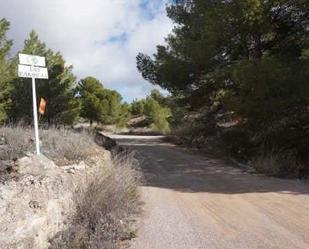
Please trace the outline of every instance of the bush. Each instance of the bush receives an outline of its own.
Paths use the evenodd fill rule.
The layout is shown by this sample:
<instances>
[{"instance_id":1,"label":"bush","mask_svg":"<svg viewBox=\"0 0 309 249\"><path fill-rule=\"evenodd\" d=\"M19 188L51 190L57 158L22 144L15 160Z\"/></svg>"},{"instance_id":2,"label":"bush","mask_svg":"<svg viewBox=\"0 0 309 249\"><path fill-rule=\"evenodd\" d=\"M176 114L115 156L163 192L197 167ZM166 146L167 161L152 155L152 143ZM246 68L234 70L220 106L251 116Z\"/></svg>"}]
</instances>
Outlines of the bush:
<instances>
[{"instance_id":1,"label":"bush","mask_svg":"<svg viewBox=\"0 0 309 249\"><path fill-rule=\"evenodd\" d=\"M34 143L33 143L31 131L29 129L20 126L16 127L4 127L0 128L0 137L3 139L2 144L0 147L0 160L15 160L26 155L26 154L34 150Z\"/></svg>"},{"instance_id":2,"label":"bush","mask_svg":"<svg viewBox=\"0 0 309 249\"><path fill-rule=\"evenodd\" d=\"M250 134L247 130L236 127L230 127L232 128L227 128L221 129L221 131L218 137L219 139L219 143L224 152L225 152L230 156L234 157L240 160L247 160L247 159L252 157L253 151L253 145L251 141L250 140Z\"/></svg>"},{"instance_id":3,"label":"bush","mask_svg":"<svg viewBox=\"0 0 309 249\"><path fill-rule=\"evenodd\" d=\"M308 111L304 111L290 110L286 115L286 117L277 118L277 119L263 126L256 134L253 139L254 143L262 147L264 151L280 150L283 151L294 151L297 157L297 161L301 164L305 164L309 162L309 152L308 154L309 146L309 131L308 127L309 119Z\"/></svg>"},{"instance_id":4,"label":"bush","mask_svg":"<svg viewBox=\"0 0 309 249\"><path fill-rule=\"evenodd\" d=\"M82 187L77 190L75 195L76 213L69 222L69 228L54 237L51 241L51 245L50 249L100 249L117 248L119 241L134 237L135 232L131 225L130 220L139 212L139 202L138 204L139 194L137 188L139 182L141 178L138 169L137 162L132 155L121 155L114 159L111 167L105 167L105 171L96 172L86 178Z\"/></svg>"},{"instance_id":5,"label":"bush","mask_svg":"<svg viewBox=\"0 0 309 249\"><path fill-rule=\"evenodd\" d=\"M253 168L254 168L259 172L268 175L278 177L290 177L294 178L299 177L302 167L297 163L295 155L292 151L283 151L281 152L273 152L265 154L262 154L255 159L252 163Z\"/></svg>"},{"instance_id":6,"label":"bush","mask_svg":"<svg viewBox=\"0 0 309 249\"><path fill-rule=\"evenodd\" d=\"M147 97L146 100L145 108L144 112L148 119L151 124L150 127L151 128L155 131L159 131L165 134L170 132L170 128L169 124L168 119L171 114L169 108L160 105L156 100L151 97Z\"/></svg>"},{"instance_id":7,"label":"bush","mask_svg":"<svg viewBox=\"0 0 309 249\"><path fill-rule=\"evenodd\" d=\"M131 113L134 115L145 116L144 122L141 122L134 124L140 126L147 126L155 132L159 132L165 134L170 132L169 118L171 115L171 110L165 105L161 103L163 101L164 97L159 94L161 93L156 92L152 92L152 94L146 98L138 101L136 99L131 105ZM161 100L161 102L158 101Z\"/></svg>"}]
</instances>

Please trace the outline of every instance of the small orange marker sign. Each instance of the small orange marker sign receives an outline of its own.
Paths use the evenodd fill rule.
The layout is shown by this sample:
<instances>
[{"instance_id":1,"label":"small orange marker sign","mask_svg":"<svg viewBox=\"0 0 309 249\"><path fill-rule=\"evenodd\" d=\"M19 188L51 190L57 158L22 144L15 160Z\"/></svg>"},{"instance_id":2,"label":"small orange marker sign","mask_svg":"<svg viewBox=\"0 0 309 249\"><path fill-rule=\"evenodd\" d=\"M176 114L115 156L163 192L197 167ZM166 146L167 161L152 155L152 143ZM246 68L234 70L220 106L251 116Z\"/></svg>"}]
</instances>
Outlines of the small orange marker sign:
<instances>
[{"instance_id":1,"label":"small orange marker sign","mask_svg":"<svg viewBox=\"0 0 309 249\"><path fill-rule=\"evenodd\" d=\"M46 107L47 102L46 101L44 98L41 98L40 101L39 109L39 113L42 115L44 115Z\"/></svg>"}]
</instances>

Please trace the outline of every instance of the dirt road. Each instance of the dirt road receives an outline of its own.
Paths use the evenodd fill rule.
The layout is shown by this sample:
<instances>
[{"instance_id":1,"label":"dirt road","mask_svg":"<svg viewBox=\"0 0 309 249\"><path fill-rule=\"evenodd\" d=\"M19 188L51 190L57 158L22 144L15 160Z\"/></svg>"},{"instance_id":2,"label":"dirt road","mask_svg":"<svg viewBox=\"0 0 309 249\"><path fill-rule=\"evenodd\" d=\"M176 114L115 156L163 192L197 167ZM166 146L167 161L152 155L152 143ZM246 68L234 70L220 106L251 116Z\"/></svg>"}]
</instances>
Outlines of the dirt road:
<instances>
[{"instance_id":1,"label":"dirt road","mask_svg":"<svg viewBox=\"0 0 309 249\"><path fill-rule=\"evenodd\" d=\"M189 152L171 145L162 143L159 139L155 138L116 136L117 141L137 151L137 156L142 163L142 167L147 180L142 189L142 195L145 206L144 216L137 237L132 244L132 249L287 249L309 249L309 184L296 180L282 180L246 173L241 170L229 167L223 161Z\"/></svg>"}]
</instances>

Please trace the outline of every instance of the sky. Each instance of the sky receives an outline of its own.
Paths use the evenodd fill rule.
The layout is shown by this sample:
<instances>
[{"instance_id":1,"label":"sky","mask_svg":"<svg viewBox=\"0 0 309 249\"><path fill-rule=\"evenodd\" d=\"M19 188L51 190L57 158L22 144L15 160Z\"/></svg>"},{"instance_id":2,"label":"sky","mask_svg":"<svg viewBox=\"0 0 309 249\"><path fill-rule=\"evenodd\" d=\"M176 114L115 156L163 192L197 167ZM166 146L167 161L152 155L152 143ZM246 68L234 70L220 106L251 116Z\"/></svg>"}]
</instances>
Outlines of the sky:
<instances>
[{"instance_id":1,"label":"sky","mask_svg":"<svg viewBox=\"0 0 309 249\"><path fill-rule=\"evenodd\" d=\"M156 45L165 43L164 38L171 32L173 25L166 15L165 8L169 0L0 0L0 18L7 18L11 23L11 28L8 35L14 42L13 53L22 49L24 41L32 29L36 30L41 40L45 42L47 46L55 51L59 51L68 63L73 65L73 71L79 79L89 76L93 76L99 79L106 88L114 89L121 93L125 101L131 101L136 98L141 98L147 95L152 89L157 88L144 80L136 69L136 55L141 52L151 55L156 51Z\"/></svg>"}]
</instances>

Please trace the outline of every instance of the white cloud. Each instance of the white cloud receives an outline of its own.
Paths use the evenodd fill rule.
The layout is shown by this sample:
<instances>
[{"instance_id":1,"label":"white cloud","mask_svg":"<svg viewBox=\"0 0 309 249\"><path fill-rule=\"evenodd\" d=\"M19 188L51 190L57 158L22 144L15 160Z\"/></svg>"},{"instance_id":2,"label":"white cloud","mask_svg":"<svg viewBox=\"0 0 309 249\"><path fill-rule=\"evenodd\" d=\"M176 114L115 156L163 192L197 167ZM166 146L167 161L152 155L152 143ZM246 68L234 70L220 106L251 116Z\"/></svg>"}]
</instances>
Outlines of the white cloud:
<instances>
[{"instance_id":1,"label":"white cloud","mask_svg":"<svg viewBox=\"0 0 309 249\"><path fill-rule=\"evenodd\" d=\"M22 48L23 41L31 30L35 29L39 34L41 39L51 48L62 53L68 62L73 64L75 74L80 78L91 75L100 79L106 87L116 89L128 100L138 97L142 97L155 87L144 81L136 69L135 58L138 52L154 53L157 44L162 44L166 35L172 30L172 23L165 15L165 5L168 0L49 0L0 0L0 18L5 17L11 22L11 30L9 34L13 38L15 43L14 47L15 51Z\"/></svg>"}]
</instances>

